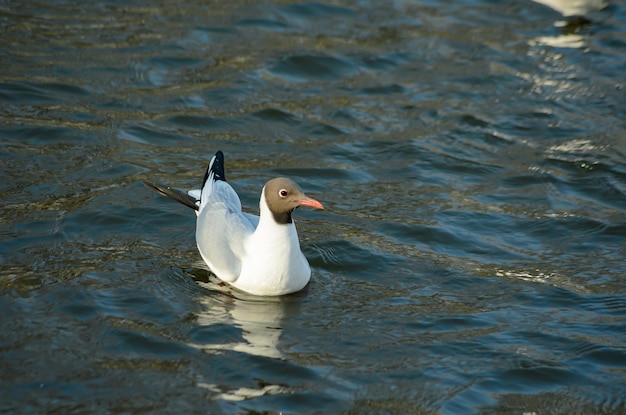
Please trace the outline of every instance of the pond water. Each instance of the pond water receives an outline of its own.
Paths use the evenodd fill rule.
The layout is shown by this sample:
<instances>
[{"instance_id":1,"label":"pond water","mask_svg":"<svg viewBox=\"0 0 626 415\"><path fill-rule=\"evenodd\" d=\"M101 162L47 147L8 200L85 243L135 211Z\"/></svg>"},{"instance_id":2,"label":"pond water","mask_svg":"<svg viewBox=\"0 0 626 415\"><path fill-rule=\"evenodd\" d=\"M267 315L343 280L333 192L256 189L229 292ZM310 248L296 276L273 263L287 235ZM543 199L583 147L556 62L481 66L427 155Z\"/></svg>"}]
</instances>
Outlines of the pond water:
<instances>
[{"instance_id":1,"label":"pond water","mask_svg":"<svg viewBox=\"0 0 626 415\"><path fill-rule=\"evenodd\" d=\"M2 70L0 74L0 197L0 413L136 413L285 414L328 413L425 414L626 414L626 10L623 2L583 2L557 2L472 0L281 2L22 1L0 2ZM295 214L303 251L313 267L312 281L304 292L280 298L255 298L224 287L203 267L194 242L194 212L144 188L142 180L158 180L186 190L199 187L208 161L218 148L225 152L227 174L249 212L257 211L261 187L272 176L288 175L328 208L324 211L300 210Z\"/></svg>"}]
</instances>

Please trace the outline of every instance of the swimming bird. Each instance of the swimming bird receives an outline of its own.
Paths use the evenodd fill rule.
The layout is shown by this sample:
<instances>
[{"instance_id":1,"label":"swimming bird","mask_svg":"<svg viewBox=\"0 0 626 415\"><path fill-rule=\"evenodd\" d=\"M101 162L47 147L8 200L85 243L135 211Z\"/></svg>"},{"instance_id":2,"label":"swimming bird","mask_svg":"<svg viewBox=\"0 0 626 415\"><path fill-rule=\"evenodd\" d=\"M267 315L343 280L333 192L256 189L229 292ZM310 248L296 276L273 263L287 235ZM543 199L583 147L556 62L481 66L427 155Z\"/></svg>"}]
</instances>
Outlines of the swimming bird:
<instances>
[{"instance_id":1,"label":"swimming bird","mask_svg":"<svg viewBox=\"0 0 626 415\"><path fill-rule=\"evenodd\" d=\"M182 191L159 183L143 181L148 188L179 202L195 210L197 215L196 234L197 247L204 261L216 276L234 287L250 294L262 296L277 296L299 291L308 284L311 274L310 265L301 250L295 225L292 216L294 210L301 206L324 209L320 202L306 195L294 181L283 177L271 179L263 187L260 199L260 216L244 213L239 196L226 180L224 166L224 154L218 150L210 161L200 190Z\"/></svg>"}]
</instances>

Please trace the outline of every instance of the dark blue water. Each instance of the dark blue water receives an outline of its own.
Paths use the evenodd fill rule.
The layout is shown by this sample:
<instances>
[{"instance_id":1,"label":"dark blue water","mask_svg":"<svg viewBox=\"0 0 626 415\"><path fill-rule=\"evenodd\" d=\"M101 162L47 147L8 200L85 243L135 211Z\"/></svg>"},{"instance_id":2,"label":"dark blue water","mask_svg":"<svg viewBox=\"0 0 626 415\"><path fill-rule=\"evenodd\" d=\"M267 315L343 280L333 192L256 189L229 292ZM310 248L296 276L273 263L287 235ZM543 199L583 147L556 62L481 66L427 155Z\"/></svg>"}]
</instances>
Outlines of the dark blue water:
<instances>
[{"instance_id":1,"label":"dark blue water","mask_svg":"<svg viewBox=\"0 0 626 415\"><path fill-rule=\"evenodd\" d=\"M591 7L580 17L527 0L352 2L203 2L187 0L173 4L148 2L0 2L0 174L0 413L27 413L422 414L626 414L626 10L622 1ZM181 188L199 187L208 158L218 149L225 151L227 174L249 211L256 211L261 186L271 177L287 174L328 209L296 212L302 247L313 268L312 282L304 292L281 298L256 298L224 288L202 265L194 242L194 212L145 189L141 181L153 178Z\"/></svg>"}]
</instances>

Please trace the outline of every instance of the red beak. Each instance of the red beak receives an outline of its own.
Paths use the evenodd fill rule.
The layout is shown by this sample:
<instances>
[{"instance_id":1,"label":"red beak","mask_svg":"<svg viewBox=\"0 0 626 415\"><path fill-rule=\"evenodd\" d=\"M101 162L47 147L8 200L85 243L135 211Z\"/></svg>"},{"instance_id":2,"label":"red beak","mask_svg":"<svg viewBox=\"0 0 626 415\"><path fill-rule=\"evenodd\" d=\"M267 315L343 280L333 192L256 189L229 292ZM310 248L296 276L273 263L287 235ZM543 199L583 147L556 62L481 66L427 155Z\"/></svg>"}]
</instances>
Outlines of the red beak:
<instances>
[{"instance_id":1,"label":"red beak","mask_svg":"<svg viewBox=\"0 0 626 415\"><path fill-rule=\"evenodd\" d=\"M311 207L317 209L324 209L324 207L320 202L315 199L309 197L305 197L305 198L300 200L296 200L296 204L297 203L302 206L306 206Z\"/></svg>"}]
</instances>

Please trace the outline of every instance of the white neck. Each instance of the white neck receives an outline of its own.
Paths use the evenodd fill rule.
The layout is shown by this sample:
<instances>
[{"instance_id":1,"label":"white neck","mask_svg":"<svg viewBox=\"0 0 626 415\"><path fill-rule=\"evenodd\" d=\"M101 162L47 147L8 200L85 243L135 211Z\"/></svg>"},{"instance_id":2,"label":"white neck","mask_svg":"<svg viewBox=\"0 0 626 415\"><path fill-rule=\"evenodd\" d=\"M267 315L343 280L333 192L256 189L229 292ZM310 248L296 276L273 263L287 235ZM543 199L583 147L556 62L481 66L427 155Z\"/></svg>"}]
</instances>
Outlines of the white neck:
<instances>
[{"instance_id":1,"label":"white neck","mask_svg":"<svg viewBox=\"0 0 626 415\"><path fill-rule=\"evenodd\" d=\"M245 291L263 295L278 295L297 291L303 288L308 282L310 278L310 266L301 251L296 228L294 223L281 224L277 223L265 200L265 188L261 195L260 206L260 216L258 226L252 235L246 240L246 252L248 257L237 283L237 287Z\"/></svg>"},{"instance_id":2,"label":"white neck","mask_svg":"<svg viewBox=\"0 0 626 415\"><path fill-rule=\"evenodd\" d=\"M264 244L271 244L270 239L274 240L273 242L284 244L286 241L299 249L299 242L294 222L283 224L278 224L275 219L267 204L265 196L265 187L262 192L259 205L260 209L260 220L253 237L257 235L262 235L268 238Z\"/></svg>"}]
</instances>

